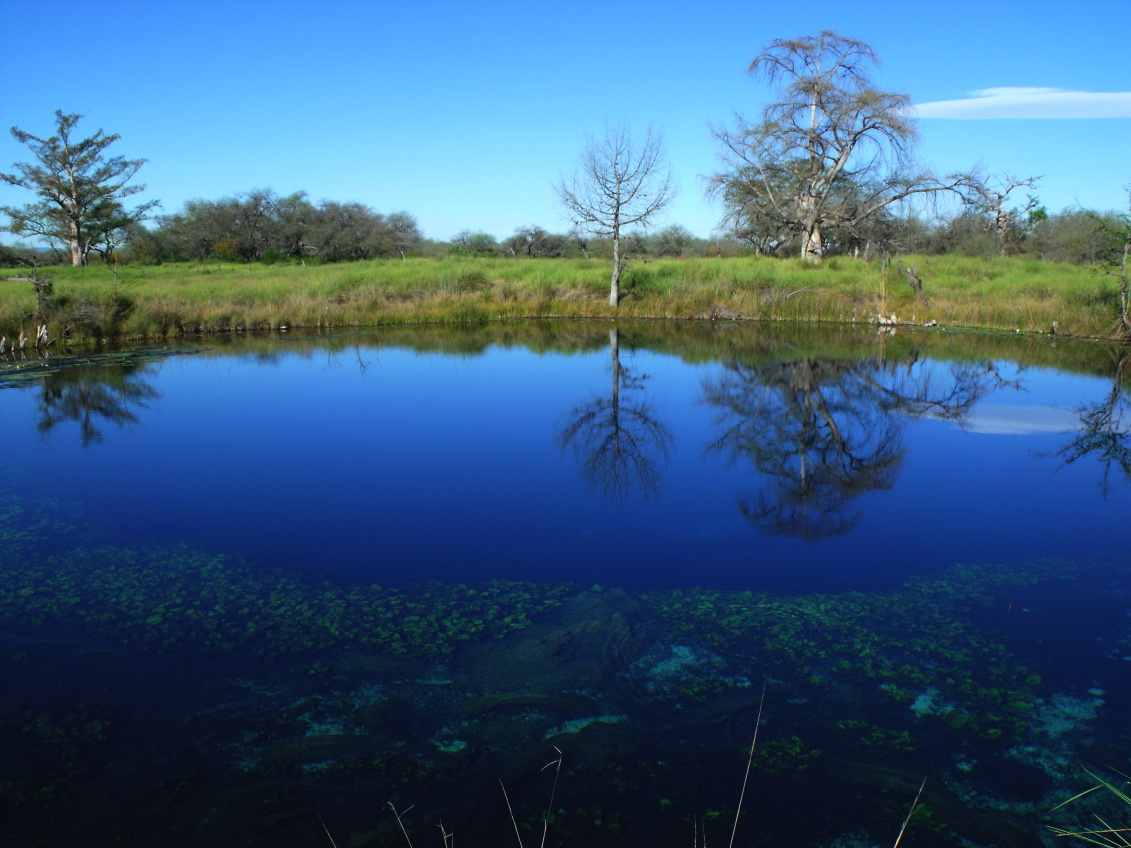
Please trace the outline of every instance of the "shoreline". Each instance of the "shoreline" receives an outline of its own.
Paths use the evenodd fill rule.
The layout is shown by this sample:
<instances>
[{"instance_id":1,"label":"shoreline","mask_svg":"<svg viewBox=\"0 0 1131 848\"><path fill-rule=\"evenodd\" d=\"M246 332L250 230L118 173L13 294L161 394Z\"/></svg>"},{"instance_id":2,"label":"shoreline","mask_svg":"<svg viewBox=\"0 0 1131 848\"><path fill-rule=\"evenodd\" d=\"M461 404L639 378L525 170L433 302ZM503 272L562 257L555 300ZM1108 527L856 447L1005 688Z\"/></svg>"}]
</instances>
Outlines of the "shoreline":
<instances>
[{"instance_id":1,"label":"shoreline","mask_svg":"<svg viewBox=\"0 0 1131 848\"><path fill-rule=\"evenodd\" d=\"M46 315L51 338L74 341L149 341L185 336L292 330L311 331L399 325L465 325L528 319L670 320L800 322L927 328L1110 340L1118 315L1118 280L1093 266L1063 265L1013 257L983 259L943 256L917 259L924 286L920 295L889 265L837 256L816 267L796 260L759 257L655 260L630 266L620 307L607 306L608 264L598 260L447 258L370 261L329 265L226 265L222 263L67 267L48 269L52 292ZM23 269L0 270L0 332L11 339L34 334L36 301Z\"/></svg>"}]
</instances>

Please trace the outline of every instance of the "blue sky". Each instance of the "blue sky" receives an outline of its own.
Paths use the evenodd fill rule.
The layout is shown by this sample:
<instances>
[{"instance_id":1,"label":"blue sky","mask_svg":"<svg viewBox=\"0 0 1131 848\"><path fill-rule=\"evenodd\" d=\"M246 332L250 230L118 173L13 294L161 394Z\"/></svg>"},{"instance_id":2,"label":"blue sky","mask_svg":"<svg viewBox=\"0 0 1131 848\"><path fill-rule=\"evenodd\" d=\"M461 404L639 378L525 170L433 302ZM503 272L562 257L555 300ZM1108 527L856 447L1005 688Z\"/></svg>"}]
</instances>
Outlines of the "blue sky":
<instances>
[{"instance_id":1,"label":"blue sky","mask_svg":"<svg viewBox=\"0 0 1131 848\"><path fill-rule=\"evenodd\" d=\"M664 220L708 236L721 212L703 197L703 177L718 166L709 124L732 124L735 112L756 116L766 98L766 87L744 74L751 58L772 41L830 29L869 42L883 60L874 81L921 104L919 159L941 172L981 165L992 174L1043 176L1035 192L1052 212L1071 206L1125 210L1131 175L1131 75L1125 58L1131 3L1121 0L951 2L934 4L899 2L616 2L352 2L215 2L98 2L5 0L0 15L0 171L29 155L6 131L12 124L40 136L51 134L55 109L86 114L78 129L121 134L113 152L149 160L138 177L170 213L192 198L213 199L259 187L366 204L381 212L408 210L430 238L446 239L465 227L504 236L523 224L568 229L551 187L560 174L571 171L587 135L602 132L606 120L663 130L682 193ZM28 203L31 193L0 185L0 205Z\"/></svg>"}]
</instances>

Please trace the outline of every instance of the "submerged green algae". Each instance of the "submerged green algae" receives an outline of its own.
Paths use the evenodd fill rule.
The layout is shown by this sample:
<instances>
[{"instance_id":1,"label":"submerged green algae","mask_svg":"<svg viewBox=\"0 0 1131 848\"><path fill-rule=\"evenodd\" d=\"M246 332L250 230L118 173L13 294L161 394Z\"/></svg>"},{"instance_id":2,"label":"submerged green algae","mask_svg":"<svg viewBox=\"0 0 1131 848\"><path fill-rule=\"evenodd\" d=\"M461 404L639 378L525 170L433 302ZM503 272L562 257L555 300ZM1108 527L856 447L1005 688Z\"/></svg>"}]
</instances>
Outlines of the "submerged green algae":
<instances>
[{"instance_id":1,"label":"submerged green algae","mask_svg":"<svg viewBox=\"0 0 1131 848\"><path fill-rule=\"evenodd\" d=\"M959 565L933 577L912 578L900 591L786 596L744 591L679 590L651 595L657 613L674 633L701 639L751 676L759 674L815 696L837 685L864 686L907 708L904 717L943 723L965 740L1015 740L1024 729L1026 715L1034 704L1040 677L1011 654L1000 627L987 626L987 615L1001 626L1010 610L1008 592L1043 581L1072 579L1076 566L1052 561L1007 566ZM885 737L869 732L864 735L875 741Z\"/></svg>"},{"instance_id":2,"label":"submerged green algae","mask_svg":"<svg viewBox=\"0 0 1131 848\"><path fill-rule=\"evenodd\" d=\"M532 617L560 603L568 589L532 583L494 581L476 585L431 585L396 588L375 585L346 587L255 568L239 558L202 552L185 546L140 546L82 545L42 556L40 546L60 527L55 517L41 508L13 498L0 511L0 617L41 625L51 622L76 622L106 637L143 648L208 655L244 651L271 659L297 652L351 646L437 660L450 655L460 643L500 638L532 624Z\"/></svg>"}]
</instances>

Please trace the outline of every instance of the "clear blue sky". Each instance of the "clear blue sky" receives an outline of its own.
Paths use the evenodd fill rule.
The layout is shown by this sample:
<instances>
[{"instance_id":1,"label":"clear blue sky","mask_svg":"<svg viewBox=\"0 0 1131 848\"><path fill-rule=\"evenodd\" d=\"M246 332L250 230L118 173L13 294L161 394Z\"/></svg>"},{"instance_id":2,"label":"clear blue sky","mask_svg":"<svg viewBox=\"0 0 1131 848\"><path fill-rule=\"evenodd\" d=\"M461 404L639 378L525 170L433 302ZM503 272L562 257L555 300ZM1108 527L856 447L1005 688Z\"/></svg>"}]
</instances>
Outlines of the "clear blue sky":
<instances>
[{"instance_id":1,"label":"clear blue sky","mask_svg":"<svg viewBox=\"0 0 1131 848\"><path fill-rule=\"evenodd\" d=\"M551 188L560 173L571 170L588 134L601 133L606 119L662 129L682 194L665 219L707 236L720 212L704 199L702 177L717 167L710 123L730 124L736 111L755 117L766 98L765 87L744 74L750 59L771 41L830 29L869 42L882 58L876 83L925 105L920 122L919 159L943 172L981 164L992 173L1043 177L1036 192L1051 212L1072 206L1125 210L1131 175L1131 78L1125 49L1131 14L1128 0L888 2L666 2L434 2L243 0L180 2L100 2L5 0L0 9L0 170L28 156L6 131L12 124L40 136L51 134L55 109L86 114L78 129L121 134L113 152L149 160L138 177L170 213L192 198L213 199L259 187L369 205L380 212L408 210L430 238L446 239L465 227L505 236L522 224L567 230ZM2 185L0 205L28 203L32 194Z\"/></svg>"}]
</instances>

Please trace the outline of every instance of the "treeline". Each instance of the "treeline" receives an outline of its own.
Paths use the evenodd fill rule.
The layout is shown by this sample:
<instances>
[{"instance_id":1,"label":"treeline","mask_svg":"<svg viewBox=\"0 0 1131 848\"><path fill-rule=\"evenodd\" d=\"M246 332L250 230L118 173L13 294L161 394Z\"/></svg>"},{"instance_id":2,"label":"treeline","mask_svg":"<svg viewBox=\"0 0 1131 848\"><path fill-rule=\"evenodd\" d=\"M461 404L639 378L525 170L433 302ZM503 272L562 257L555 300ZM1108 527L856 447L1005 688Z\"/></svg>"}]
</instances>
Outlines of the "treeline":
<instances>
[{"instance_id":1,"label":"treeline","mask_svg":"<svg viewBox=\"0 0 1131 848\"><path fill-rule=\"evenodd\" d=\"M1112 233L1120 226L1120 217L1116 212L1097 213L1076 209L1050 215L1044 207L1033 205L1029 208L1004 212L969 210L948 219L930 221L915 215L882 218L870 223L868 230L841 241L837 240L835 231L826 235L826 255L850 254L886 254L957 255L973 257L989 257L997 255L1024 255L1045 261L1084 264L1106 261L1117 240ZM796 245L792 240L775 246L774 254L795 255Z\"/></svg>"},{"instance_id":2,"label":"treeline","mask_svg":"<svg viewBox=\"0 0 1131 848\"><path fill-rule=\"evenodd\" d=\"M190 200L179 213L158 217L154 229L137 227L129 235L122 259L146 262L211 260L254 262L270 262L288 258L334 262L393 257L419 253L425 242L415 219L405 211L382 214L361 203L324 200L313 204L303 191L282 197L269 189L258 189L216 201Z\"/></svg>"},{"instance_id":3,"label":"treeline","mask_svg":"<svg viewBox=\"0 0 1131 848\"><path fill-rule=\"evenodd\" d=\"M611 258L611 242L578 229L558 234L537 225L522 226L503 239L479 230L464 229L446 241L425 240L414 217L405 211L382 214L361 203L326 200L313 203L303 191L282 197L270 189L258 189L217 200L192 200L176 213L158 217L150 229L136 224L98 252L103 259L152 264L183 261L294 262L331 263L370 259L457 254L519 258ZM1112 229L1118 229L1119 214L1069 210L1053 215L1031 202L1025 209L1009 211L1009 226L1002 227L1002 212L968 210L951 218L931 221L917 215L885 216L843 235L832 229L825 232L825 256L850 255L868 259L884 254L962 255L967 256L1025 255L1046 261L1085 264L1105 261L1113 246ZM738 231L708 239L698 237L679 224L653 230L632 232L623 237L621 247L634 259L758 255L796 256L798 243L791 233ZM39 254L41 264L70 262L65 251ZM0 263L17 264L19 249L0 247Z\"/></svg>"},{"instance_id":4,"label":"treeline","mask_svg":"<svg viewBox=\"0 0 1131 848\"><path fill-rule=\"evenodd\" d=\"M469 255L492 256L505 256L513 258L611 258L612 240L594 236L580 229L561 234L552 233L537 225L517 227L512 235L502 240L482 231L463 230L442 246L446 252ZM710 240L697 237L680 225L675 224L650 232L636 230L621 237L621 250L636 258L742 255L749 252L749 247L728 236Z\"/></svg>"}]
</instances>

